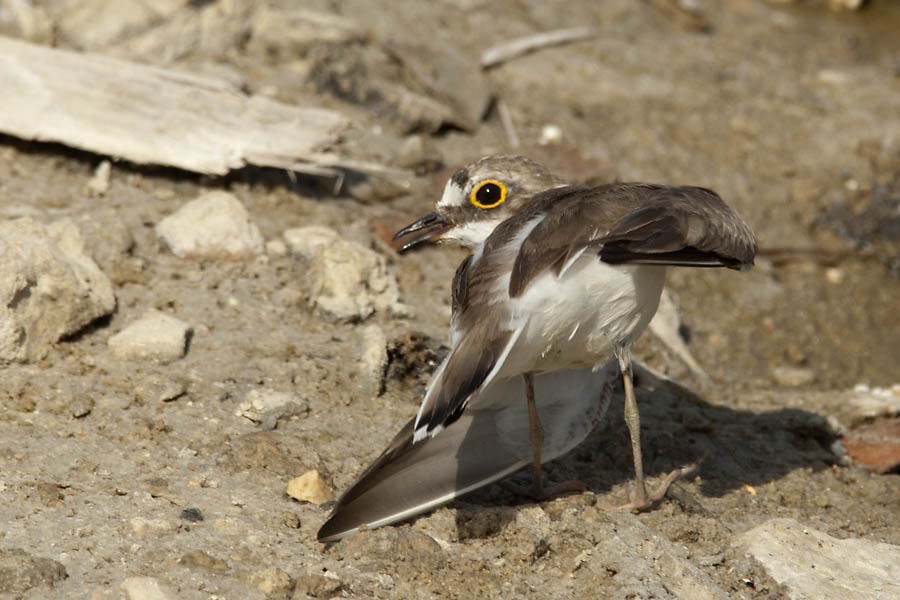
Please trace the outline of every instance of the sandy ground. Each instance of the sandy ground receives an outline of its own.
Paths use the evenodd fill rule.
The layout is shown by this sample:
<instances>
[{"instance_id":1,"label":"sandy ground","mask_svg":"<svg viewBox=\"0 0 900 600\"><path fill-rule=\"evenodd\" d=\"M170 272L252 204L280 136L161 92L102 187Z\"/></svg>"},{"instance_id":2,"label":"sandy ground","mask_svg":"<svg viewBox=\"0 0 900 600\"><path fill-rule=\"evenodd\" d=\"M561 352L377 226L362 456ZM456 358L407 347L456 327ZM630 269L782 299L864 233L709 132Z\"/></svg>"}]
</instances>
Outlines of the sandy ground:
<instances>
[{"instance_id":1,"label":"sandy ground","mask_svg":"<svg viewBox=\"0 0 900 600\"><path fill-rule=\"evenodd\" d=\"M0 140L0 209L5 217L70 218L80 225L92 256L115 285L115 314L58 343L41 360L3 366L0 412L0 593L30 598L119 598L128 577L151 576L170 598L356 597L397 598L665 598L679 595L650 575L660 569L640 547L616 547L617 531L639 525L597 507L626 500L632 461L617 395L606 423L574 451L544 469L551 479L580 478L592 491L533 505L495 485L411 523L366 533L326 548L313 539L329 508L292 500L284 493L288 480L314 468L340 493L416 410L430 373L445 350L450 280L463 252L435 246L399 259L378 242L375 222L401 226L430 209L450 169L479 156L511 150L496 110L479 123L477 105L492 92L509 110L524 152L577 181L637 180L702 185L716 190L754 226L764 251L752 273L674 270L667 281L678 300L690 350L714 382L707 386L648 334L636 346L637 359L671 375L698 394L693 400L640 389L646 462L651 479L698 459L700 469L657 508L635 518L731 598L787 598L787 593L735 544L738 535L774 517L789 517L834 536L900 544L900 474L877 475L841 461L827 416L850 428L860 423L847 401L854 384L888 387L900 381L900 254L896 211L900 180L900 5L878 0L862 12L834 12L822 6L739 1L701 2L703 20L660 2L369 2L311 2L308 7L343 15L367 31L363 38L296 47L275 39L199 45L169 62L181 68L218 69L240 76L248 89L288 101L300 95L346 113L363 125L348 143L361 157L419 170L408 191L379 182L359 184L336 198L325 184L249 169L222 180L114 163L109 191L98 197L85 187L102 157L7 138ZM312 307L310 264L275 252L244 261L192 261L174 257L153 231L158 221L209 189L228 189L244 204L267 240L278 239L287 228L321 224L382 253L412 314L403 318L381 311L362 322L333 322ZM152 307L171 314L194 328L185 358L166 364L115 359L107 339ZM476 59L486 47L521 34L588 24L600 28L601 38L542 50L480 74ZM417 123L390 102L389 85L408 83L415 68L428 70L441 99L470 130ZM305 408L268 430L235 413L253 389L292 393ZM392 360L380 394L359 354L374 326L385 335ZM212 2L190 8L244 19L260 6ZM803 371L798 387L786 387L773 373L781 366ZM562 131L561 142L539 146L541 130L552 123ZM59 44L93 46L63 26ZM128 30L107 47L127 56ZM65 3L49 3L48 13L64 23Z\"/></svg>"}]
</instances>

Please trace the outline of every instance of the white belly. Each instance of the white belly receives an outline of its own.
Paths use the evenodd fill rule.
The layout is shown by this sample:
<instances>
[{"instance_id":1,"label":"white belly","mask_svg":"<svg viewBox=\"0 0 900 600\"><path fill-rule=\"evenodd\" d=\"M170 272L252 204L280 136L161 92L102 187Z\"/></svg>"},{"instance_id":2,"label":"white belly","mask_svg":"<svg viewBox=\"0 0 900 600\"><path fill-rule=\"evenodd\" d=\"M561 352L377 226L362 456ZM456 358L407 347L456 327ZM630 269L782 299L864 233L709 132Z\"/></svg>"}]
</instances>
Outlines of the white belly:
<instances>
[{"instance_id":1,"label":"white belly","mask_svg":"<svg viewBox=\"0 0 900 600\"><path fill-rule=\"evenodd\" d=\"M611 265L600 262L594 255L579 258L560 278L551 272L544 273L531 283L521 297L512 300L512 328L524 327L498 376L529 371L540 372L597 366L611 359L616 346L631 345L644 330L656 311L665 279L665 266Z\"/></svg>"}]
</instances>

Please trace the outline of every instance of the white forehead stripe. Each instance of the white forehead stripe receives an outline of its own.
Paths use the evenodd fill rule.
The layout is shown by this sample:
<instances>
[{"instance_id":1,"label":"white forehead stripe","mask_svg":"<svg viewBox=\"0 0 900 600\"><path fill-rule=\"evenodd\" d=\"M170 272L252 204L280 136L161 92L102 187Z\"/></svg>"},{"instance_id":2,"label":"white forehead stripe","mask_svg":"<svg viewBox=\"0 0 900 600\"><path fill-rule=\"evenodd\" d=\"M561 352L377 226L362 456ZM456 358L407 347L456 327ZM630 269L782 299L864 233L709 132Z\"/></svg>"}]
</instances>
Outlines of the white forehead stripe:
<instances>
[{"instance_id":1,"label":"white forehead stripe","mask_svg":"<svg viewBox=\"0 0 900 600\"><path fill-rule=\"evenodd\" d=\"M442 196L436 206L439 209L449 207L447 206L459 205L464 193L463 189L458 186L452 179L449 179L446 185Z\"/></svg>"}]
</instances>

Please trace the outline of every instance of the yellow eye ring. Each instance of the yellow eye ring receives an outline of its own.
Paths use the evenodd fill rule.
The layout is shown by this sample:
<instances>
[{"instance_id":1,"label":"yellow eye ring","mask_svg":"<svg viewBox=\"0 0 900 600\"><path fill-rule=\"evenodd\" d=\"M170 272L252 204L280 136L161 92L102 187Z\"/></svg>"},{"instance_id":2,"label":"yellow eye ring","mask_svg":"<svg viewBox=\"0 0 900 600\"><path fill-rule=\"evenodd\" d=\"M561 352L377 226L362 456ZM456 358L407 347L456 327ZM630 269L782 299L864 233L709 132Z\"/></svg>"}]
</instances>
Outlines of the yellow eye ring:
<instances>
[{"instance_id":1,"label":"yellow eye ring","mask_svg":"<svg viewBox=\"0 0 900 600\"><path fill-rule=\"evenodd\" d=\"M470 196L470 201L474 206L484 209L491 209L497 207L505 201L507 194L507 189L503 184L495 180L485 180L478 185L472 192Z\"/></svg>"}]
</instances>

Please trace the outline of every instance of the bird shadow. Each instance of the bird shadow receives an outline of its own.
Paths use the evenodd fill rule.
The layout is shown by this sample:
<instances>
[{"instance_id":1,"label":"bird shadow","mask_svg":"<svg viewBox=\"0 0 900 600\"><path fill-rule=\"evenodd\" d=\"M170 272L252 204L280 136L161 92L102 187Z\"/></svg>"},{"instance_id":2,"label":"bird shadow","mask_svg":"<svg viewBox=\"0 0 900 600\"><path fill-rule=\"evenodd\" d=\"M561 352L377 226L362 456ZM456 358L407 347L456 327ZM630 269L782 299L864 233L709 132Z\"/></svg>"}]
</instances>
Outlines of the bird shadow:
<instances>
[{"instance_id":1,"label":"bird shadow","mask_svg":"<svg viewBox=\"0 0 900 600\"><path fill-rule=\"evenodd\" d=\"M747 485L755 487L777 480L797 469L824 470L839 462L839 457L832 451L833 443L839 438L822 415L796 408L783 408L759 412L715 404L677 384L636 390L642 421L642 441L645 474L651 478L660 478L681 467L696 465L689 478L696 483L697 500L702 507L702 498L718 498ZM545 484L566 480L579 480L605 504L625 503L626 498L604 499L619 484L631 482L634 473L629 433L623 418L624 403L621 387L614 395L604 420L572 451L544 465ZM534 504L532 500L494 484L455 501L449 506L455 509L457 531L460 539L489 537L515 518L517 512L510 507ZM530 468L512 477L527 485L530 480Z\"/></svg>"}]
</instances>

